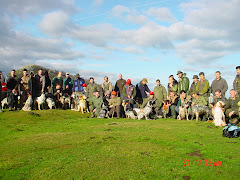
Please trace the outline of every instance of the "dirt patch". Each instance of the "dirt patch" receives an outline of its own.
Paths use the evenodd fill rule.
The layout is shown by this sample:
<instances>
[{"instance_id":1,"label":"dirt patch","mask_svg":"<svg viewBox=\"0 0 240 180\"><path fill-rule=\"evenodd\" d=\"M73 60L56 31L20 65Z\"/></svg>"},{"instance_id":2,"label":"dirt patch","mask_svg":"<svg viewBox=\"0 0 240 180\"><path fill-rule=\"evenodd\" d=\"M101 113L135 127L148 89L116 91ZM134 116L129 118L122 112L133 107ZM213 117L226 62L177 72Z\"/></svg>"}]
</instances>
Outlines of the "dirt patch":
<instances>
[{"instance_id":1,"label":"dirt patch","mask_svg":"<svg viewBox=\"0 0 240 180\"><path fill-rule=\"evenodd\" d=\"M146 151L144 152L140 152L141 155L145 155L151 157L152 157L151 153Z\"/></svg>"},{"instance_id":2,"label":"dirt patch","mask_svg":"<svg viewBox=\"0 0 240 180\"><path fill-rule=\"evenodd\" d=\"M211 128L213 127L207 126L207 128Z\"/></svg>"},{"instance_id":3,"label":"dirt patch","mask_svg":"<svg viewBox=\"0 0 240 180\"><path fill-rule=\"evenodd\" d=\"M183 176L182 178L185 180L190 180L192 178L189 176Z\"/></svg>"},{"instance_id":4,"label":"dirt patch","mask_svg":"<svg viewBox=\"0 0 240 180\"><path fill-rule=\"evenodd\" d=\"M105 129L107 130L103 130L106 131L111 131L113 129Z\"/></svg>"},{"instance_id":5,"label":"dirt patch","mask_svg":"<svg viewBox=\"0 0 240 180\"><path fill-rule=\"evenodd\" d=\"M90 137L90 139L95 139L95 137Z\"/></svg>"},{"instance_id":6,"label":"dirt patch","mask_svg":"<svg viewBox=\"0 0 240 180\"><path fill-rule=\"evenodd\" d=\"M184 139L183 141L189 141L185 139Z\"/></svg>"},{"instance_id":7,"label":"dirt patch","mask_svg":"<svg viewBox=\"0 0 240 180\"><path fill-rule=\"evenodd\" d=\"M105 141L110 140L111 139L115 139L113 140L117 139L111 136L107 137L102 139Z\"/></svg>"},{"instance_id":8,"label":"dirt patch","mask_svg":"<svg viewBox=\"0 0 240 180\"><path fill-rule=\"evenodd\" d=\"M194 150L196 151L189 153L185 153L188 155L194 157L198 157L203 158L203 156L200 151L201 150Z\"/></svg>"},{"instance_id":9,"label":"dirt patch","mask_svg":"<svg viewBox=\"0 0 240 180\"><path fill-rule=\"evenodd\" d=\"M228 143L238 143L236 142L225 142Z\"/></svg>"},{"instance_id":10,"label":"dirt patch","mask_svg":"<svg viewBox=\"0 0 240 180\"><path fill-rule=\"evenodd\" d=\"M113 122L108 125L117 125L117 123Z\"/></svg>"}]
</instances>

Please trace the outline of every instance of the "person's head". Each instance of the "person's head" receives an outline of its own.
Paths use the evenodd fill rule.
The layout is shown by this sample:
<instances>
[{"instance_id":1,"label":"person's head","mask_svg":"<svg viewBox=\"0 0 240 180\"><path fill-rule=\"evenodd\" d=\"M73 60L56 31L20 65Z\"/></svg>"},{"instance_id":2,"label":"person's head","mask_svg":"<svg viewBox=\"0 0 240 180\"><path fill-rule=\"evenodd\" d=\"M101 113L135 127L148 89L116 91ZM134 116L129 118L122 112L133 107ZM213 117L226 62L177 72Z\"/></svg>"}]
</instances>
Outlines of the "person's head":
<instances>
[{"instance_id":1,"label":"person's head","mask_svg":"<svg viewBox=\"0 0 240 180\"><path fill-rule=\"evenodd\" d=\"M14 68L11 72L11 76L14 77L15 77L15 72Z\"/></svg>"},{"instance_id":2,"label":"person's head","mask_svg":"<svg viewBox=\"0 0 240 180\"><path fill-rule=\"evenodd\" d=\"M157 79L156 82L157 86L161 86L159 85L161 84L159 79Z\"/></svg>"},{"instance_id":3,"label":"person's head","mask_svg":"<svg viewBox=\"0 0 240 180\"><path fill-rule=\"evenodd\" d=\"M111 94L112 98L116 97L117 94L116 91L112 91Z\"/></svg>"},{"instance_id":4,"label":"person's head","mask_svg":"<svg viewBox=\"0 0 240 180\"><path fill-rule=\"evenodd\" d=\"M237 66L236 69L237 75L240 75L240 66Z\"/></svg>"},{"instance_id":5,"label":"person's head","mask_svg":"<svg viewBox=\"0 0 240 180\"><path fill-rule=\"evenodd\" d=\"M0 76L2 76L2 71L0 71Z\"/></svg>"},{"instance_id":6,"label":"person's head","mask_svg":"<svg viewBox=\"0 0 240 180\"><path fill-rule=\"evenodd\" d=\"M150 99L153 99L154 97L154 92L150 91L149 94Z\"/></svg>"},{"instance_id":7,"label":"person's head","mask_svg":"<svg viewBox=\"0 0 240 180\"><path fill-rule=\"evenodd\" d=\"M231 98L235 98L236 94L237 94L235 90L233 89L231 89L230 92L230 96Z\"/></svg>"},{"instance_id":8,"label":"person's head","mask_svg":"<svg viewBox=\"0 0 240 180\"><path fill-rule=\"evenodd\" d=\"M216 79L220 79L221 77L221 72L220 71L216 71L215 74Z\"/></svg>"},{"instance_id":9,"label":"person's head","mask_svg":"<svg viewBox=\"0 0 240 180\"><path fill-rule=\"evenodd\" d=\"M175 76L171 75L169 77L169 82L171 85L174 81L174 77Z\"/></svg>"},{"instance_id":10,"label":"person's head","mask_svg":"<svg viewBox=\"0 0 240 180\"><path fill-rule=\"evenodd\" d=\"M70 74L68 72L65 74L66 78L69 78L70 76Z\"/></svg>"},{"instance_id":11,"label":"person's head","mask_svg":"<svg viewBox=\"0 0 240 180\"><path fill-rule=\"evenodd\" d=\"M119 74L118 77L120 79L122 79L122 74Z\"/></svg>"},{"instance_id":12,"label":"person's head","mask_svg":"<svg viewBox=\"0 0 240 180\"><path fill-rule=\"evenodd\" d=\"M192 98L196 98L200 95L196 92L193 92L192 96L194 97Z\"/></svg>"},{"instance_id":13,"label":"person's head","mask_svg":"<svg viewBox=\"0 0 240 180\"><path fill-rule=\"evenodd\" d=\"M62 76L62 72L58 72L58 76L56 76L60 78Z\"/></svg>"},{"instance_id":14,"label":"person's head","mask_svg":"<svg viewBox=\"0 0 240 180\"><path fill-rule=\"evenodd\" d=\"M127 85L131 85L131 80L129 79L127 79L126 83Z\"/></svg>"},{"instance_id":15,"label":"person's head","mask_svg":"<svg viewBox=\"0 0 240 180\"><path fill-rule=\"evenodd\" d=\"M196 84L197 83L199 79L197 75L195 75L193 76L193 80Z\"/></svg>"},{"instance_id":16,"label":"person's head","mask_svg":"<svg viewBox=\"0 0 240 180\"><path fill-rule=\"evenodd\" d=\"M110 90L108 90L105 92L105 96L109 97L111 94Z\"/></svg>"},{"instance_id":17,"label":"person's head","mask_svg":"<svg viewBox=\"0 0 240 180\"><path fill-rule=\"evenodd\" d=\"M185 90L181 90L180 92L180 96L184 98L186 98L187 95Z\"/></svg>"},{"instance_id":18,"label":"person's head","mask_svg":"<svg viewBox=\"0 0 240 180\"><path fill-rule=\"evenodd\" d=\"M141 82L142 82L143 85L147 84L148 82L146 78L143 78Z\"/></svg>"},{"instance_id":19,"label":"person's head","mask_svg":"<svg viewBox=\"0 0 240 180\"><path fill-rule=\"evenodd\" d=\"M57 90L60 90L61 89L61 85L57 84L56 87Z\"/></svg>"},{"instance_id":20,"label":"person's head","mask_svg":"<svg viewBox=\"0 0 240 180\"><path fill-rule=\"evenodd\" d=\"M24 69L23 72L23 76L27 76L27 69Z\"/></svg>"},{"instance_id":21,"label":"person's head","mask_svg":"<svg viewBox=\"0 0 240 180\"><path fill-rule=\"evenodd\" d=\"M78 73L74 76L78 79L80 78L80 74Z\"/></svg>"},{"instance_id":22,"label":"person's head","mask_svg":"<svg viewBox=\"0 0 240 180\"><path fill-rule=\"evenodd\" d=\"M182 71L178 71L177 74L179 78L182 78L183 74L183 72Z\"/></svg>"},{"instance_id":23,"label":"person's head","mask_svg":"<svg viewBox=\"0 0 240 180\"><path fill-rule=\"evenodd\" d=\"M47 69L44 73L44 76L49 76Z\"/></svg>"},{"instance_id":24,"label":"person's head","mask_svg":"<svg viewBox=\"0 0 240 180\"><path fill-rule=\"evenodd\" d=\"M199 74L200 80L204 80L205 79L205 75L204 72L200 72Z\"/></svg>"},{"instance_id":25,"label":"person's head","mask_svg":"<svg viewBox=\"0 0 240 180\"><path fill-rule=\"evenodd\" d=\"M38 75L42 75L43 71L44 70L40 69L38 71Z\"/></svg>"},{"instance_id":26,"label":"person's head","mask_svg":"<svg viewBox=\"0 0 240 180\"><path fill-rule=\"evenodd\" d=\"M222 95L221 90L217 89L218 90L214 90L216 91L214 92L216 97L219 98L221 98Z\"/></svg>"},{"instance_id":27,"label":"person's head","mask_svg":"<svg viewBox=\"0 0 240 180\"><path fill-rule=\"evenodd\" d=\"M30 73L30 77L34 77L34 72L32 70Z\"/></svg>"},{"instance_id":28,"label":"person's head","mask_svg":"<svg viewBox=\"0 0 240 180\"><path fill-rule=\"evenodd\" d=\"M100 92L98 91L97 90L94 94L97 99L100 95Z\"/></svg>"},{"instance_id":29,"label":"person's head","mask_svg":"<svg viewBox=\"0 0 240 180\"><path fill-rule=\"evenodd\" d=\"M94 79L95 78L91 77L90 76L89 83L93 84L94 83Z\"/></svg>"},{"instance_id":30,"label":"person's head","mask_svg":"<svg viewBox=\"0 0 240 180\"><path fill-rule=\"evenodd\" d=\"M169 95L171 98L175 96L175 91L170 90L169 93Z\"/></svg>"},{"instance_id":31,"label":"person's head","mask_svg":"<svg viewBox=\"0 0 240 180\"><path fill-rule=\"evenodd\" d=\"M108 82L108 77L106 75L104 78L105 83L106 82Z\"/></svg>"}]
</instances>

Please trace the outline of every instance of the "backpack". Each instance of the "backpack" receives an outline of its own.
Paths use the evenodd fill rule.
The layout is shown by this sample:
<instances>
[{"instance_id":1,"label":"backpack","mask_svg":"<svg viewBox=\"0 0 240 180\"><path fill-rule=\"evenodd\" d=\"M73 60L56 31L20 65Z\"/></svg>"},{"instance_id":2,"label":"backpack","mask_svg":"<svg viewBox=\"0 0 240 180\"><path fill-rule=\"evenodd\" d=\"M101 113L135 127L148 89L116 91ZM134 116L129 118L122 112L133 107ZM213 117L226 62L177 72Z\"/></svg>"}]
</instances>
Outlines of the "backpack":
<instances>
[{"instance_id":1,"label":"backpack","mask_svg":"<svg viewBox=\"0 0 240 180\"><path fill-rule=\"evenodd\" d=\"M229 123L226 127L223 128L223 131L222 136L225 137L233 138L235 137L239 137L240 133L240 128L238 128L238 126L234 124Z\"/></svg>"}]
</instances>

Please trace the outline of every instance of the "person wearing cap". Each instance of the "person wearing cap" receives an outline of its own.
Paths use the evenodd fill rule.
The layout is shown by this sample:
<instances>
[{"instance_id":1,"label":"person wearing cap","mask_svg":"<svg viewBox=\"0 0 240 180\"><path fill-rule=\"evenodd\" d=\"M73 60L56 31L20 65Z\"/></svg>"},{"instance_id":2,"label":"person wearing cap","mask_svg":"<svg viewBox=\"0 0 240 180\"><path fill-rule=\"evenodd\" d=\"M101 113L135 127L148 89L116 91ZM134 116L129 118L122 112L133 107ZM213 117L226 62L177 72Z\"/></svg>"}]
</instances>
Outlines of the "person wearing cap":
<instances>
[{"instance_id":1,"label":"person wearing cap","mask_svg":"<svg viewBox=\"0 0 240 180\"><path fill-rule=\"evenodd\" d=\"M15 93L17 90L18 85L18 81L16 79L15 70L12 70L10 76L7 81L7 85L8 91L7 96L9 97L11 94L12 92L14 95L14 104L15 110L17 110L18 102L18 97L19 96L15 95ZM9 109L10 111L13 109Z\"/></svg>"},{"instance_id":2,"label":"person wearing cap","mask_svg":"<svg viewBox=\"0 0 240 180\"><path fill-rule=\"evenodd\" d=\"M72 94L73 84L74 83L72 78L71 78L69 73L67 72L65 75L66 78L64 78L63 83L63 90L64 88L63 92L69 94L67 95L71 95Z\"/></svg>"},{"instance_id":3,"label":"person wearing cap","mask_svg":"<svg viewBox=\"0 0 240 180\"><path fill-rule=\"evenodd\" d=\"M170 75L169 78L168 89L168 93L169 95L170 91L173 91L177 93L178 89L178 83L175 79L173 75Z\"/></svg>"},{"instance_id":4,"label":"person wearing cap","mask_svg":"<svg viewBox=\"0 0 240 180\"><path fill-rule=\"evenodd\" d=\"M216 79L213 80L211 86L210 91L211 89L211 93L215 94L213 93L217 90L221 90L222 96L225 96L225 94L228 89L228 85L226 81L226 80L221 77L221 73L220 71L216 71L215 74Z\"/></svg>"},{"instance_id":5,"label":"person wearing cap","mask_svg":"<svg viewBox=\"0 0 240 180\"><path fill-rule=\"evenodd\" d=\"M140 108L142 109L146 106L149 101L151 101L152 106L153 110L153 112L151 114L159 115L160 113L160 103L159 101L155 96L154 92L150 91L149 94L149 96L146 101L144 101ZM147 119L151 117L146 117Z\"/></svg>"},{"instance_id":6,"label":"person wearing cap","mask_svg":"<svg viewBox=\"0 0 240 180\"><path fill-rule=\"evenodd\" d=\"M19 78L18 83L19 81L19 85L20 101L20 109L22 109L23 105L23 103L27 100L29 91L29 79L30 79L27 72L27 69L24 69L23 71L23 75Z\"/></svg>"},{"instance_id":7,"label":"person wearing cap","mask_svg":"<svg viewBox=\"0 0 240 180\"><path fill-rule=\"evenodd\" d=\"M169 95L167 99L167 101L168 99L170 103L165 106L168 106L170 110L168 115L170 115L170 118L175 119L176 119L177 115L176 117L176 110L175 110L178 103L179 97L178 97L176 92L172 90L169 91Z\"/></svg>"},{"instance_id":8,"label":"person wearing cap","mask_svg":"<svg viewBox=\"0 0 240 180\"><path fill-rule=\"evenodd\" d=\"M61 89L63 89L63 85L62 72L58 72L58 73L57 77L54 77L52 81L53 93L54 94L55 93L57 89L56 90L57 85L60 85L61 87Z\"/></svg>"},{"instance_id":9,"label":"person wearing cap","mask_svg":"<svg viewBox=\"0 0 240 180\"><path fill-rule=\"evenodd\" d=\"M162 105L163 100L167 99L167 93L166 88L162 85L161 84L159 79L157 79L156 82L156 86L154 87L154 91L153 91L155 96L158 100L160 104L160 108Z\"/></svg>"},{"instance_id":10,"label":"person wearing cap","mask_svg":"<svg viewBox=\"0 0 240 180\"><path fill-rule=\"evenodd\" d=\"M240 95L240 66L237 66L236 69L237 74L234 80L233 84L233 88L238 94L239 97Z\"/></svg>"},{"instance_id":11,"label":"person wearing cap","mask_svg":"<svg viewBox=\"0 0 240 180\"><path fill-rule=\"evenodd\" d=\"M122 93L123 87L126 83L126 79L125 81L122 77L122 74L119 74L118 77L119 78L116 82L115 86L114 91L116 91L118 95L118 97L122 97Z\"/></svg>"},{"instance_id":12,"label":"person wearing cap","mask_svg":"<svg viewBox=\"0 0 240 180\"><path fill-rule=\"evenodd\" d=\"M101 91L101 87L94 82L94 78L92 77L90 77L89 82L88 86L87 84L86 92L86 96L89 98L93 97L93 93L97 91L101 92L100 93L100 95L102 95Z\"/></svg>"},{"instance_id":13,"label":"person wearing cap","mask_svg":"<svg viewBox=\"0 0 240 180\"><path fill-rule=\"evenodd\" d=\"M98 91L96 91L94 92L92 97L87 99L87 101L89 104L89 109L91 114L92 114L91 118L92 118L98 115L101 110L102 105L103 103L103 99L100 95L100 92Z\"/></svg>"},{"instance_id":14,"label":"person wearing cap","mask_svg":"<svg viewBox=\"0 0 240 180\"><path fill-rule=\"evenodd\" d=\"M145 92L150 92L150 90L148 86L147 85L148 82L146 78L143 78L141 82L139 82L136 86L136 100L137 100L139 107L142 103L143 105L143 102L147 100L147 93Z\"/></svg>"},{"instance_id":15,"label":"person wearing cap","mask_svg":"<svg viewBox=\"0 0 240 180\"><path fill-rule=\"evenodd\" d=\"M113 87L112 89L112 83L108 81L110 80L108 78L106 75L104 78L104 81L101 85L103 92L104 95L107 95L105 93L108 91L112 92Z\"/></svg>"},{"instance_id":16,"label":"person wearing cap","mask_svg":"<svg viewBox=\"0 0 240 180\"><path fill-rule=\"evenodd\" d=\"M132 84L130 79L127 79L126 83L123 87L122 93L123 95L123 99L125 100L129 100L132 104L133 102L134 97L135 99L136 93L136 87L133 85Z\"/></svg>"},{"instance_id":17,"label":"person wearing cap","mask_svg":"<svg viewBox=\"0 0 240 180\"><path fill-rule=\"evenodd\" d=\"M109 109L110 107L109 117L113 117L115 112L116 112L117 116L117 118L120 118L121 104L121 98L117 96L117 95L116 91L112 91L111 94L111 99L109 101Z\"/></svg>"},{"instance_id":18,"label":"person wearing cap","mask_svg":"<svg viewBox=\"0 0 240 180\"><path fill-rule=\"evenodd\" d=\"M194 75L193 77L193 81L190 88L189 93L192 97L193 93L194 92L196 91L196 87L199 80L198 75Z\"/></svg>"},{"instance_id":19,"label":"person wearing cap","mask_svg":"<svg viewBox=\"0 0 240 180\"><path fill-rule=\"evenodd\" d=\"M82 94L85 95L86 95L86 91L87 85L86 83L83 83L82 86L83 89Z\"/></svg>"},{"instance_id":20,"label":"person wearing cap","mask_svg":"<svg viewBox=\"0 0 240 180\"><path fill-rule=\"evenodd\" d=\"M83 84L85 84L85 80L83 78L82 79L78 73L75 75L75 79L76 78L73 83L72 92L75 92L79 94L83 94L84 92Z\"/></svg>"},{"instance_id":21,"label":"person wearing cap","mask_svg":"<svg viewBox=\"0 0 240 180\"><path fill-rule=\"evenodd\" d=\"M178 84L178 93L179 95L182 90L184 90L188 95L189 85L189 80L186 76L186 73L184 73L181 71L177 71L178 79L179 77Z\"/></svg>"},{"instance_id":22,"label":"person wearing cap","mask_svg":"<svg viewBox=\"0 0 240 180\"><path fill-rule=\"evenodd\" d=\"M226 111L225 112L227 119L230 119L229 121L231 124L231 119L232 119L236 117L240 118L239 117L240 113L239 108L240 97L237 96L237 91L236 91L233 89L231 89L230 92L230 96L227 103L225 107Z\"/></svg>"},{"instance_id":23,"label":"person wearing cap","mask_svg":"<svg viewBox=\"0 0 240 180\"><path fill-rule=\"evenodd\" d=\"M197 84L196 87L196 91L198 92L199 96L203 96L208 102L209 92L209 84L208 80L205 79L205 75L204 72L200 72L199 74L200 80Z\"/></svg>"}]
</instances>

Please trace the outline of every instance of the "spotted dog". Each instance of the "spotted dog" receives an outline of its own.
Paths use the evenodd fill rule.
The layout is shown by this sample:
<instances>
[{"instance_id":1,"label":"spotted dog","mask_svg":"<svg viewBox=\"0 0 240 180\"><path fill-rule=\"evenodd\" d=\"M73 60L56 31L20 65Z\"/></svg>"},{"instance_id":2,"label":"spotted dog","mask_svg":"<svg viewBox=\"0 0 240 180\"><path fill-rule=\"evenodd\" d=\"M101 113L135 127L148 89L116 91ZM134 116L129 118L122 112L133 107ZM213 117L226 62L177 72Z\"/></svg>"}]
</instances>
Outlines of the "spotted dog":
<instances>
[{"instance_id":1,"label":"spotted dog","mask_svg":"<svg viewBox=\"0 0 240 180\"><path fill-rule=\"evenodd\" d=\"M137 118L134 113L133 109L132 104L128 101L123 100L122 105L124 109L125 114L127 119L137 119Z\"/></svg>"},{"instance_id":2,"label":"spotted dog","mask_svg":"<svg viewBox=\"0 0 240 180\"><path fill-rule=\"evenodd\" d=\"M188 103L183 103L183 105L179 107L179 115L177 117L178 120L181 120L187 118L185 119L189 120L189 114L188 109L191 105L191 102L186 102Z\"/></svg>"},{"instance_id":3,"label":"spotted dog","mask_svg":"<svg viewBox=\"0 0 240 180\"><path fill-rule=\"evenodd\" d=\"M46 100L46 102L50 110L52 110L53 106L56 110L56 105L54 101L51 97L48 97Z\"/></svg>"},{"instance_id":4,"label":"spotted dog","mask_svg":"<svg viewBox=\"0 0 240 180\"><path fill-rule=\"evenodd\" d=\"M163 102L163 106L161 112L161 113L166 120L167 117L168 112L169 114L169 106L167 106L171 103L170 102L169 100L164 100Z\"/></svg>"},{"instance_id":5,"label":"spotted dog","mask_svg":"<svg viewBox=\"0 0 240 180\"><path fill-rule=\"evenodd\" d=\"M31 106L33 102L31 94L30 96L29 94L28 98L25 103L24 107L21 109L24 111L31 111Z\"/></svg>"},{"instance_id":6,"label":"spotted dog","mask_svg":"<svg viewBox=\"0 0 240 180\"><path fill-rule=\"evenodd\" d=\"M191 112L192 117L191 119L192 121L195 115L196 117L196 121L200 120L199 119L199 115L204 114L207 116L208 119L209 117L210 108L208 106L202 105L194 105L193 107L192 105Z\"/></svg>"},{"instance_id":7,"label":"spotted dog","mask_svg":"<svg viewBox=\"0 0 240 180\"><path fill-rule=\"evenodd\" d=\"M144 118L144 116L146 120L150 120L149 116L152 112L153 104L151 100L149 100L147 104L142 110L138 108L134 108L133 110L137 112L137 116L138 120L140 120Z\"/></svg>"}]
</instances>

